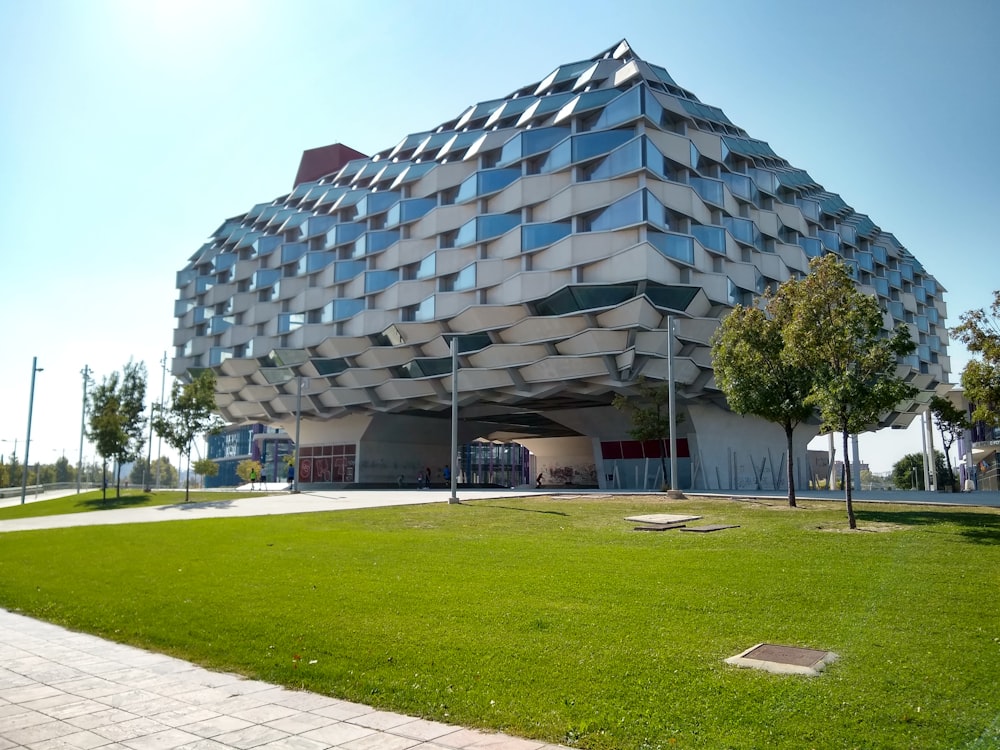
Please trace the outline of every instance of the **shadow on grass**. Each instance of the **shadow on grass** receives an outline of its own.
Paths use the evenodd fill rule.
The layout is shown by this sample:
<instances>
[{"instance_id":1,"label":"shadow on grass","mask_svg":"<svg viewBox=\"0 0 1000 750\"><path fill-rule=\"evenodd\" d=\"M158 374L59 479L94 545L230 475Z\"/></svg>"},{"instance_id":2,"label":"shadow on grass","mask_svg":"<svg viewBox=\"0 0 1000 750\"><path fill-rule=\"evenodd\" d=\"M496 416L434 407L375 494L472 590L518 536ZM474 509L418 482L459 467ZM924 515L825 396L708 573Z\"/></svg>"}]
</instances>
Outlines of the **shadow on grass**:
<instances>
[{"instance_id":1,"label":"shadow on grass","mask_svg":"<svg viewBox=\"0 0 1000 750\"><path fill-rule=\"evenodd\" d=\"M507 506L488 504L484 505L480 504L466 504L466 507L500 509L524 512L562 516L568 516L566 512L551 510L545 510Z\"/></svg>"},{"instance_id":2,"label":"shadow on grass","mask_svg":"<svg viewBox=\"0 0 1000 750\"><path fill-rule=\"evenodd\" d=\"M80 501L77 505L88 510L108 510L124 508L148 504L151 496L144 494L138 494L134 495L130 494L119 497L109 496L105 499L97 498Z\"/></svg>"},{"instance_id":3,"label":"shadow on grass","mask_svg":"<svg viewBox=\"0 0 1000 750\"><path fill-rule=\"evenodd\" d=\"M232 507L234 501L230 499L225 500L207 501L200 501L180 502L170 505L159 506L158 509L162 511L169 510L178 510L189 511L204 509L227 509Z\"/></svg>"},{"instance_id":4,"label":"shadow on grass","mask_svg":"<svg viewBox=\"0 0 1000 750\"><path fill-rule=\"evenodd\" d=\"M958 534L971 542L979 544L1000 544L1000 514L994 514L977 512L923 509L889 510L866 509L856 509L855 513L859 521L876 522L912 526L951 525L958 526Z\"/></svg>"}]
</instances>

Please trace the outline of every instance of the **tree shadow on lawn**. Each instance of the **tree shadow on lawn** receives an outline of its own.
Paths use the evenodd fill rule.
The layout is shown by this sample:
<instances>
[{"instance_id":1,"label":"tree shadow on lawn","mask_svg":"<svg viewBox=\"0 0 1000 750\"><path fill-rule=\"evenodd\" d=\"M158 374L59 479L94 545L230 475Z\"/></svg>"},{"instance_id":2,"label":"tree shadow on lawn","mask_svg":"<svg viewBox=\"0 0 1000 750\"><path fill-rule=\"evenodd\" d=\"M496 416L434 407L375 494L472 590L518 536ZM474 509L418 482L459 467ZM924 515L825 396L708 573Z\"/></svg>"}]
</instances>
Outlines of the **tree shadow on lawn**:
<instances>
[{"instance_id":1,"label":"tree shadow on lawn","mask_svg":"<svg viewBox=\"0 0 1000 750\"><path fill-rule=\"evenodd\" d=\"M151 495L143 494L130 494L117 497L109 496L105 499L97 498L81 501L76 504L80 507L83 507L89 510L110 510L114 509L127 508L148 503Z\"/></svg>"},{"instance_id":2,"label":"tree shadow on lawn","mask_svg":"<svg viewBox=\"0 0 1000 750\"><path fill-rule=\"evenodd\" d=\"M508 506L489 504L485 505L476 503L478 504L465 504L466 507L477 508L488 508L509 510L561 516L568 516L566 512L551 510L545 510Z\"/></svg>"},{"instance_id":3,"label":"tree shadow on lawn","mask_svg":"<svg viewBox=\"0 0 1000 750\"><path fill-rule=\"evenodd\" d=\"M232 507L234 501L230 499L225 500L201 501L181 502L169 505L158 506L158 510L162 511L171 510L194 511L202 509L227 509Z\"/></svg>"},{"instance_id":4,"label":"tree shadow on lawn","mask_svg":"<svg viewBox=\"0 0 1000 750\"><path fill-rule=\"evenodd\" d=\"M862 521L914 526L944 525L949 524L960 526L958 533L968 541L979 544L1000 544L1000 513L988 513L964 511L958 512L932 509L882 510L863 508L855 511L858 520Z\"/></svg>"}]
</instances>

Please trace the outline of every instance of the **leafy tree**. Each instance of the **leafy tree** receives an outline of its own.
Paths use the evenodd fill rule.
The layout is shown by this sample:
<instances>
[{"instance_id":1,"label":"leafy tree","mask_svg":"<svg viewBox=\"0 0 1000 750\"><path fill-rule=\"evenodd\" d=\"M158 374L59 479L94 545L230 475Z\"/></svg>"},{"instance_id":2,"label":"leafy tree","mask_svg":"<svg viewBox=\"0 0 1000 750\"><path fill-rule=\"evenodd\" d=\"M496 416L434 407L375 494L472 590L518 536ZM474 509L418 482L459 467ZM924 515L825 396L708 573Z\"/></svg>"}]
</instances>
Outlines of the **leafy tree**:
<instances>
[{"instance_id":1,"label":"leafy tree","mask_svg":"<svg viewBox=\"0 0 1000 750\"><path fill-rule=\"evenodd\" d=\"M71 481L75 478L75 473L68 460L64 455L55 461L55 481L58 482L63 483Z\"/></svg>"},{"instance_id":2,"label":"leafy tree","mask_svg":"<svg viewBox=\"0 0 1000 750\"><path fill-rule=\"evenodd\" d=\"M171 464L169 458L162 455L159 459L153 461L150 476L156 477L158 471L159 479L159 486L173 488L178 486L179 478L178 470Z\"/></svg>"},{"instance_id":3,"label":"leafy tree","mask_svg":"<svg viewBox=\"0 0 1000 750\"><path fill-rule=\"evenodd\" d=\"M106 472L108 459L114 459L118 467L116 474L116 496L120 496L121 466L140 457L143 446L146 421L144 404L146 385L146 369L144 363L136 363L131 360L124 367L121 373L115 372L108 376L91 393L90 412L90 428L88 436L103 459Z\"/></svg>"},{"instance_id":4,"label":"leafy tree","mask_svg":"<svg viewBox=\"0 0 1000 750\"><path fill-rule=\"evenodd\" d=\"M0 463L0 487L6 487L11 486L10 479L10 467L6 464Z\"/></svg>"},{"instance_id":5,"label":"leafy tree","mask_svg":"<svg viewBox=\"0 0 1000 750\"><path fill-rule=\"evenodd\" d=\"M250 482L252 477L260 478L262 467L258 461L251 459L244 459L237 465L236 472L237 476L245 482Z\"/></svg>"},{"instance_id":6,"label":"leafy tree","mask_svg":"<svg viewBox=\"0 0 1000 750\"><path fill-rule=\"evenodd\" d=\"M1000 425L1000 289L994 292L994 300L989 310L977 309L963 313L960 317L961 323L951 331L972 353L980 355L981 359L973 359L968 362L961 375L961 381L966 397L974 406L972 420L984 422L991 426Z\"/></svg>"},{"instance_id":7,"label":"leafy tree","mask_svg":"<svg viewBox=\"0 0 1000 750\"><path fill-rule=\"evenodd\" d=\"M215 432L223 426L221 419L213 413L215 406L215 376L211 370L206 369L201 371L191 382L184 385L174 382L171 392L171 402L169 408L157 408L153 422L153 426L157 433L183 456L187 456L188 468L185 479L185 503L189 500L190 473L191 463L190 453L194 439L200 435Z\"/></svg>"},{"instance_id":8,"label":"leafy tree","mask_svg":"<svg viewBox=\"0 0 1000 750\"><path fill-rule=\"evenodd\" d=\"M661 381L654 386L643 378L638 380L638 394L632 397L617 393L612 402L613 407L630 414L632 427L628 432L633 439L641 441L659 441L661 445L660 460L664 479L668 476L665 456L668 454L667 443L670 437L669 404L669 383ZM680 414L677 419L679 424L682 420Z\"/></svg>"},{"instance_id":9,"label":"leafy tree","mask_svg":"<svg viewBox=\"0 0 1000 750\"><path fill-rule=\"evenodd\" d=\"M923 491L925 487L924 476L924 456L920 452L906 455L893 465L892 480L895 487L901 489L912 489L916 484L916 489ZM942 475L946 470L944 455L939 451L935 451L935 465L938 475Z\"/></svg>"},{"instance_id":10,"label":"leafy tree","mask_svg":"<svg viewBox=\"0 0 1000 750\"><path fill-rule=\"evenodd\" d=\"M888 337L883 334L883 317L875 297L862 294L852 280L847 266L833 254L811 260L809 274L800 281L785 282L776 294L792 307L791 317L784 331L787 351L795 365L813 370L814 383L806 403L818 409L824 431L841 431L843 439L845 501L850 529L857 528L852 501L852 483L848 435L869 429L882 414L915 395L916 390L896 375L897 359L912 352L915 346L905 325L897 327Z\"/></svg>"},{"instance_id":11,"label":"leafy tree","mask_svg":"<svg viewBox=\"0 0 1000 750\"><path fill-rule=\"evenodd\" d=\"M219 465L215 460L204 458L195 462L193 466L194 472L200 476L205 477L216 477L219 473Z\"/></svg>"},{"instance_id":12,"label":"leafy tree","mask_svg":"<svg viewBox=\"0 0 1000 750\"><path fill-rule=\"evenodd\" d=\"M964 412L956 407L950 400L934 395L931 400L929 406L936 426L941 436L943 450L947 465L947 474L938 473L938 476L946 476L949 488L954 490L955 482L955 476L950 458L950 448L966 429L971 426Z\"/></svg>"},{"instance_id":13,"label":"leafy tree","mask_svg":"<svg viewBox=\"0 0 1000 750\"><path fill-rule=\"evenodd\" d=\"M788 325L792 309L785 297L775 298L768 295L756 301L760 306L746 307L739 305L726 316L712 338L713 368L717 384L724 394L731 409L738 414L753 414L782 427L786 436L788 500L789 507L796 507L793 454L793 433L795 428L813 414L813 407L806 402L813 385L812 369L797 363L787 350L782 330Z\"/></svg>"}]
</instances>

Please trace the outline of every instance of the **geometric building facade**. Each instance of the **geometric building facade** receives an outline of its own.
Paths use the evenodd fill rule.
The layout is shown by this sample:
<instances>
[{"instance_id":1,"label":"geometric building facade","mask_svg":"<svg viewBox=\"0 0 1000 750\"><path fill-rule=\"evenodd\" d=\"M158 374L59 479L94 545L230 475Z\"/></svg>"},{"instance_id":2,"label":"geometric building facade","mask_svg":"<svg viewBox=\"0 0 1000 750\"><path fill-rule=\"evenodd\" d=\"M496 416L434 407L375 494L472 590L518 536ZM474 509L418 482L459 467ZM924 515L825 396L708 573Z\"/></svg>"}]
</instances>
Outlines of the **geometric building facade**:
<instances>
[{"instance_id":1,"label":"geometric building facade","mask_svg":"<svg viewBox=\"0 0 1000 750\"><path fill-rule=\"evenodd\" d=\"M262 422L292 433L300 412L303 455L344 459L322 480L384 482L449 462L451 393L457 386L461 440L517 441L531 449L538 474L610 488L656 486L660 446L630 441L628 419L610 406L615 393L635 393L639 379L665 380L672 352L678 409L679 487L708 489L782 486L785 436L776 425L729 412L711 372L710 337L728 310L786 279L806 274L810 258L834 252L849 265L860 289L878 298L887 328L907 323L917 349L899 367L922 394L884 417L882 425L906 426L934 388L949 378L943 289L907 249L868 218L674 81L663 67L643 61L624 40L592 58L560 66L539 81L470 107L455 117L368 157L339 144L308 152L293 190L225 221L177 275L174 375L210 367L217 374L217 403L222 416L232 423ZM457 384L452 383L449 343L456 336L459 355ZM797 437L799 456L813 434L805 427ZM798 482L810 479L805 464L795 467Z\"/></svg>"}]
</instances>

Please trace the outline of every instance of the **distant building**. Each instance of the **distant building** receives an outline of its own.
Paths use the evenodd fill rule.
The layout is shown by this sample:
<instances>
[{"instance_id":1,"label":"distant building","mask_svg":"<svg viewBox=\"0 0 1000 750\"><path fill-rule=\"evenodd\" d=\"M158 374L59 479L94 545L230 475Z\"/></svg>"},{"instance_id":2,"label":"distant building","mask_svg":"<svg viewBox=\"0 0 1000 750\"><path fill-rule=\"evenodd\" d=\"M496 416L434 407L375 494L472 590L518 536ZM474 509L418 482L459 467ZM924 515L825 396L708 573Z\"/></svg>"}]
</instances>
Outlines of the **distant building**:
<instances>
[{"instance_id":1,"label":"distant building","mask_svg":"<svg viewBox=\"0 0 1000 750\"><path fill-rule=\"evenodd\" d=\"M610 405L615 393L635 394L641 378L665 381L672 352L680 421L677 438L679 486L707 489L783 488L785 436L774 424L730 413L711 370L710 337L727 311L786 280L807 274L810 259L832 252L847 262L860 289L880 301L886 328L907 323L917 350L901 362L909 382L925 392L948 380L945 290L896 238L679 84L664 68L641 59L624 40L594 57L562 65L538 81L475 105L439 125L409 135L368 158L340 144L305 152L293 190L224 221L177 275L175 375L210 367L217 373L217 404L222 415L234 424L264 423L294 434L295 415L301 411L302 481L388 483L449 462L451 393L458 388L461 441L515 442L531 451L532 472L514 468L515 478L564 477L606 488L660 487L664 444L632 440L628 418ZM795 477L804 488L812 476L805 449L816 428L797 429ZM916 400L885 416L884 425L906 426L914 417ZM458 384L452 382L449 342L458 337ZM868 166L858 155L844 154L860 171ZM807 126L809 114L789 111Z\"/></svg>"},{"instance_id":2,"label":"distant building","mask_svg":"<svg viewBox=\"0 0 1000 750\"><path fill-rule=\"evenodd\" d=\"M281 430L256 423L252 424L231 426L214 435L209 435L207 442L207 457L217 462L220 468L218 476L205 476L205 487L210 488L237 486L244 483L237 475L236 470L241 461L251 459L260 462L269 481L284 481L286 474L286 466L282 458L294 450L292 440Z\"/></svg>"}]
</instances>

